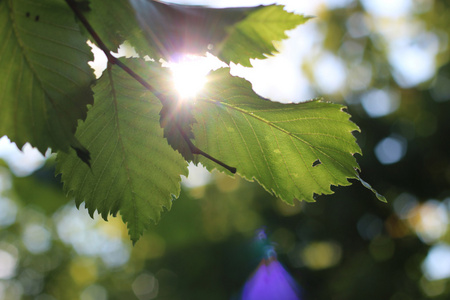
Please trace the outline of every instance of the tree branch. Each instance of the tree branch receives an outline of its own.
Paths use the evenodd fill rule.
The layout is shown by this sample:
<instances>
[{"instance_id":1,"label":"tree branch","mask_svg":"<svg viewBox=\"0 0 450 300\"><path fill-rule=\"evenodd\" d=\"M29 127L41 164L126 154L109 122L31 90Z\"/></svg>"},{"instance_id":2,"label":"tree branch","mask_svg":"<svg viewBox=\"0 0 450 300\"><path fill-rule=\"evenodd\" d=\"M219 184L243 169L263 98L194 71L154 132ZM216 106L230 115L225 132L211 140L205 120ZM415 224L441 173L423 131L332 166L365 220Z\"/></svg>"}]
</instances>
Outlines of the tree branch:
<instances>
[{"instance_id":1,"label":"tree branch","mask_svg":"<svg viewBox=\"0 0 450 300\"><path fill-rule=\"evenodd\" d=\"M100 49L103 51L107 58L109 63L118 66L138 82L149 91L153 93L158 99L164 105L166 101L156 89L152 86L144 79L123 63L111 54L111 52L98 35L89 22L84 16L78 8L74 0L65 0L65 1L92 37ZM194 154L201 155L210 160L220 165L228 170L232 173L236 173L236 168L229 166L221 161L211 156L195 146L192 142L189 137L177 123L177 128L180 132L181 135L189 147L190 151Z\"/></svg>"},{"instance_id":2,"label":"tree branch","mask_svg":"<svg viewBox=\"0 0 450 300\"><path fill-rule=\"evenodd\" d=\"M161 94L156 91L153 87L140 76L127 66L111 54L111 52L103 42L96 32L93 28L88 21L77 7L74 0L65 0L74 13L92 37L97 44L99 48L103 51L107 58L109 63L119 66L121 68L132 77L148 90L156 95L163 105L165 100L157 96Z\"/></svg>"},{"instance_id":3,"label":"tree branch","mask_svg":"<svg viewBox=\"0 0 450 300\"><path fill-rule=\"evenodd\" d=\"M210 160L218 164L234 174L236 173L237 169L226 164L221 161L216 159L203 151L194 145L186 133L178 123L176 123L177 128L185 141L188 145L191 152L191 153L201 155Z\"/></svg>"}]
</instances>

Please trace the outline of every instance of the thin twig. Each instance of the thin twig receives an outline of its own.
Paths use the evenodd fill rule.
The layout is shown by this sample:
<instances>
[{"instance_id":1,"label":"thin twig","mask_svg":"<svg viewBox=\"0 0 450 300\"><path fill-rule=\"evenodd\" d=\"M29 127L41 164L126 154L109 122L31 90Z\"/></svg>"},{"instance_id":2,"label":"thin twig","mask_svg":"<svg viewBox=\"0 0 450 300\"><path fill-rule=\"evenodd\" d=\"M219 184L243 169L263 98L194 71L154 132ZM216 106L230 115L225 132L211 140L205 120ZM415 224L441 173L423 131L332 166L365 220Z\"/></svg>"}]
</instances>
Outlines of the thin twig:
<instances>
[{"instance_id":1,"label":"thin twig","mask_svg":"<svg viewBox=\"0 0 450 300\"><path fill-rule=\"evenodd\" d=\"M89 22L79 10L76 5L75 0L66 0L66 2L86 29L90 34L101 50L103 51L107 58L109 63L119 66L122 69L137 81L148 90L153 93L159 95L160 93L156 91L154 87L147 82L139 75L111 54L111 52L98 35ZM163 105L164 103L164 99L159 97L158 98Z\"/></svg>"},{"instance_id":2,"label":"thin twig","mask_svg":"<svg viewBox=\"0 0 450 300\"><path fill-rule=\"evenodd\" d=\"M139 75L111 54L111 52L101 39L85 17L77 7L74 0L65 0L73 12L89 33L97 44L99 48L103 51L107 58L109 63L116 65L127 73L149 91L153 93L159 100L164 106L165 100L158 91ZM221 161L211 156L200 149L193 144L188 135L177 123L177 128L180 132L181 135L189 147L190 151L194 154L201 155L210 160L220 165L232 173L236 173L236 168L229 166Z\"/></svg>"},{"instance_id":3,"label":"thin twig","mask_svg":"<svg viewBox=\"0 0 450 300\"><path fill-rule=\"evenodd\" d=\"M185 141L188 145L191 152L191 153L201 155L210 160L218 164L234 174L236 173L237 169L226 164L221 161L216 159L203 151L194 145L180 125L177 123L176 125L178 130L179 130Z\"/></svg>"}]
</instances>

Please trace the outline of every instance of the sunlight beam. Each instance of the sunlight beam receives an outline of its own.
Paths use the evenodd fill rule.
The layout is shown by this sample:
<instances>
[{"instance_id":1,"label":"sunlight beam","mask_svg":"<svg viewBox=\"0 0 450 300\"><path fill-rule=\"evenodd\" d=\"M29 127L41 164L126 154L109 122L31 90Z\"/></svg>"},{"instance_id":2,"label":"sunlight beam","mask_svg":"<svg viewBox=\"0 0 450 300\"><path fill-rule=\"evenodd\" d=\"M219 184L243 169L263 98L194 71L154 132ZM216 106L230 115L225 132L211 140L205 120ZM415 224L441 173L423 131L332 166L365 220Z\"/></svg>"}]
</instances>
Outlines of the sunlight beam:
<instances>
[{"instance_id":1,"label":"sunlight beam","mask_svg":"<svg viewBox=\"0 0 450 300\"><path fill-rule=\"evenodd\" d=\"M181 99L195 99L196 95L202 90L207 81L206 76L211 70L215 70L222 67L226 67L227 65L216 57L208 53L204 56L188 55L183 56L176 62L172 62L164 63L163 66L170 68L172 73L174 86L178 93Z\"/></svg>"},{"instance_id":2,"label":"sunlight beam","mask_svg":"<svg viewBox=\"0 0 450 300\"><path fill-rule=\"evenodd\" d=\"M181 98L194 98L197 94L202 89L206 82L206 78L207 72L204 71L204 69L198 66L198 62L192 61L186 61L174 65L171 69L173 75L173 79L175 87Z\"/></svg>"}]
</instances>

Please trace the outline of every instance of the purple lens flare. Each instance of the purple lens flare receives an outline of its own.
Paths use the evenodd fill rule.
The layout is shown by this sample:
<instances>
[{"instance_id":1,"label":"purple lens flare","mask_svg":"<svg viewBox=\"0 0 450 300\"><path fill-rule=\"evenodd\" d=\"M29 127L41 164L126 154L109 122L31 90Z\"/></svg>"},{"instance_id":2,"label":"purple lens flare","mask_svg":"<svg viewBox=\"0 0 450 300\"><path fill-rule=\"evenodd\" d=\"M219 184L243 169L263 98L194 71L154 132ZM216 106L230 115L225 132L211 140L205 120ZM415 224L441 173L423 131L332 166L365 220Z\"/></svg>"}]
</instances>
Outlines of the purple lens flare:
<instances>
[{"instance_id":1,"label":"purple lens flare","mask_svg":"<svg viewBox=\"0 0 450 300\"><path fill-rule=\"evenodd\" d=\"M298 286L294 280L290 275L278 261L276 258L271 258L267 259L263 259L253 275L247 282L244 287L241 300L301 300Z\"/></svg>"}]
</instances>

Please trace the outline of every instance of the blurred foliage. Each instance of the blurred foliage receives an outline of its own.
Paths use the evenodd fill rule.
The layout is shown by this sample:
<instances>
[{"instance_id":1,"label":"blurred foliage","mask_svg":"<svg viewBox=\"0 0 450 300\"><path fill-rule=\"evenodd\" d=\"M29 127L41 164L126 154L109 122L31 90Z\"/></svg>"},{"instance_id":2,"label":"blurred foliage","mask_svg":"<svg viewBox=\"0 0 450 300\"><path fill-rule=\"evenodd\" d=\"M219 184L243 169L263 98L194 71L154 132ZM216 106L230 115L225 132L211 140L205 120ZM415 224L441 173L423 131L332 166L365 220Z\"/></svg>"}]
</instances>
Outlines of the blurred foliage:
<instances>
[{"instance_id":1,"label":"blurred foliage","mask_svg":"<svg viewBox=\"0 0 450 300\"><path fill-rule=\"evenodd\" d=\"M269 237L275 243L279 259L302 287L305 299L388 299L392 300L445 299L450 298L450 274L437 278L427 274L424 262L435 246L450 243L448 220L450 204L450 125L447 119L450 111L450 70L448 41L450 4L444 1L411 0L416 9L406 17L392 19L370 15L358 1L347 1L348 5L330 10L322 8L314 22L324 38L316 54L328 51L343 61L347 69L346 79L340 89L326 96L330 100L346 103L354 121L362 128L357 136L364 155L359 161L364 172L363 177L388 198L388 205L377 201L373 195L360 185L338 189L334 195L318 198L316 203L298 203L291 207L268 195L258 185L214 173L212 182L204 186L184 189L170 212L163 215L161 221L145 234L134 248L128 240L125 227L119 219L111 219L106 223L96 216L94 220L89 219L86 212L78 212L62 193L51 162L29 177L19 178L12 174L5 163L0 162L0 298L48 300L61 299L237 299L246 280L262 259L252 246L253 233L259 228L265 227ZM395 71L388 58L393 45L379 27L387 24L395 34L394 22L406 22L406 27L419 23L423 31L437 38L440 47L435 54L436 70L431 79L409 86L394 76ZM361 100L372 89L389 90L398 100L398 108L380 117L370 117L370 112ZM382 164L374 150L387 136L403 143L403 156L392 164ZM355 34L348 21L361 17L368 29L360 35ZM301 66L314 85L314 59L309 59ZM354 73L362 70L361 66L369 69L370 77L366 84L361 83L365 77ZM317 82L317 94L324 94Z\"/></svg>"}]
</instances>

